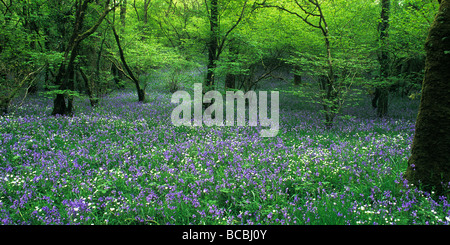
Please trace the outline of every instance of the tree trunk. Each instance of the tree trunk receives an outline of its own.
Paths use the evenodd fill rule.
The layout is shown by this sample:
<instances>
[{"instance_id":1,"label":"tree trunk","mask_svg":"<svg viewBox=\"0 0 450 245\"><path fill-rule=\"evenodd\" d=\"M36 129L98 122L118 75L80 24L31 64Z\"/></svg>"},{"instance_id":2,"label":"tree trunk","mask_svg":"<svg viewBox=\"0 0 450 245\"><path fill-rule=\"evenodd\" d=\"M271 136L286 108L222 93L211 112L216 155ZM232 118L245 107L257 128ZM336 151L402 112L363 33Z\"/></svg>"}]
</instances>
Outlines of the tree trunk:
<instances>
[{"instance_id":1,"label":"tree trunk","mask_svg":"<svg viewBox=\"0 0 450 245\"><path fill-rule=\"evenodd\" d=\"M56 85L59 85L59 90L73 90L74 86L73 82L74 66L75 60L78 55L78 51L79 43L75 42L76 43L69 43L69 47L72 46L66 53L66 58L70 51L70 57L66 68L66 61L63 61L61 64L56 77L55 80ZM72 102L73 98L69 98L68 105L66 105L65 98L65 94L58 94L54 101L54 107L51 115L71 115L73 112L73 106Z\"/></svg>"},{"instance_id":2,"label":"tree trunk","mask_svg":"<svg viewBox=\"0 0 450 245\"><path fill-rule=\"evenodd\" d=\"M114 27L113 25L112 28L113 32L119 51L120 58L124 67L129 75L129 77L135 84L138 95L138 101L140 102L144 102L145 100L145 88L142 88L141 89L139 80L135 77L133 73L127 64L122 47L121 46L119 37Z\"/></svg>"},{"instance_id":3,"label":"tree trunk","mask_svg":"<svg viewBox=\"0 0 450 245\"><path fill-rule=\"evenodd\" d=\"M407 170L405 175L409 183L419 186L428 191L434 190L438 194L445 194L447 189L443 188L442 183L448 186L450 179L450 95L450 73L449 69L450 65L450 0L442 0L440 4L439 10L430 29L425 46L426 54L425 74L422 86L422 95L417 119L415 127L415 134L413 142Z\"/></svg>"},{"instance_id":4,"label":"tree trunk","mask_svg":"<svg viewBox=\"0 0 450 245\"><path fill-rule=\"evenodd\" d=\"M121 81L121 74L119 70L116 66L116 64L112 63L111 70L113 77L114 83L117 85L118 89L125 89L125 85Z\"/></svg>"},{"instance_id":5,"label":"tree trunk","mask_svg":"<svg viewBox=\"0 0 450 245\"><path fill-rule=\"evenodd\" d=\"M30 86L27 90L27 93L30 94L36 94L38 90L37 84L35 83L31 85Z\"/></svg>"},{"instance_id":6,"label":"tree trunk","mask_svg":"<svg viewBox=\"0 0 450 245\"><path fill-rule=\"evenodd\" d=\"M91 84L91 82L89 79L82 70L83 69L79 68L79 72L83 79L85 83L86 90L90 101L91 107L95 107L98 105L99 99L95 96L94 91L94 84Z\"/></svg>"},{"instance_id":7,"label":"tree trunk","mask_svg":"<svg viewBox=\"0 0 450 245\"><path fill-rule=\"evenodd\" d=\"M68 88L70 91L74 91L75 89L76 74L75 73L74 67L70 67L71 70L70 71L68 75L69 76L67 80L68 80ZM68 97L67 112L68 115L72 115L73 113L73 103L74 97L73 95L69 95Z\"/></svg>"},{"instance_id":8,"label":"tree trunk","mask_svg":"<svg viewBox=\"0 0 450 245\"><path fill-rule=\"evenodd\" d=\"M67 108L65 100L65 98L64 94L57 94L57 95L54 101L54 105L52 113L52 115L67 115Z\"/></svg>"},{"instance_id":9,"label":"tree trunk","mask_svg":"<svg viewBox=\"0 0 450 245\"><path fill-rule=\"evenodd\" d=\"M239 54L239 50L235 39L231 39L229 43L229 52L231 56L231 62L236 62L237 58ZM225 89L235 89L236 87L236 74L230 73L230 72L226 74L225 79Z\"/></svg>"},{"instance_id":10,"label":"tree trunk","mask_svg":"<svg viewBox=\"0 0 450 245\"><path fill-rule=\"evenodd\" d=\"M235 88L236 76L236 75L229 73L227 75L226 73L225 82L225 88L228 89L230 88L233 89Z\"/></svg>"},{"instance_id":11,"label":"tree trunk","mask_svg":"<svg viewBox=\"0 0 450 245\"><path fill-rule=\"evenodd\" d=\"M67 107L64 94L57 94L55 100L54 98L54 102L53 109L51 115L55 116L56 115L66 115L68 114ZM64 69L65 64L61 64L57 75L55 79L55 83L60 86L60 90L64 90L66 89L65 84L63 80L64 73L65 73Z\"/></svg>"},{"instance_id":12,"label":"tree trunk","mask_svg":"<svg viewBox=\"0 0 450 245\"><path fill-rule=\"evenodd\" d=\"M386 79L388 78L389 74L389 55L387 49L387 42L389 25L390 5L390 0L382 0L381 5L382 5L381 16L381 21L379 26L380 36L380 44L381 50L378 58L380 65L380 78L382 83L386 83ZM377 102L377 117L383 117L387 116L388 112L388 106L389 88L387 84L384 84L379 87Z\"/></svg>"},{"instance_id":13,"label":"tree trunk","mask_svg":"<svg viewBox=\"0 0 450 245\"><path fill-rule=\"evenodd\" d=\"M372 106L373 108L377 108L378 104L378 100L380 96L381 92L382 91L378 88L375 88L374 97L372 100Z\"/></svg>"},{"instance_id":14,"label":"tree trunk","mask_svg":"<svg viewBox=\"0 0 450 245\"><path fill-rule=\"evenodd\" d=\"M264 7L273 7L278 9L295 15L301 19L301 20L314 28L320 29L324 38L327 58L327 64L328 68L326 80L323 80L321 76L319 79L319 85L321 88L320 98L325 112L325 124L327 128L331 128L336 114L338 113L339 107L338 101L337 101L339 94L338 90L339 88L336 84L336 78L334 74L333 62L328 26L326 19L321 7L319 0L311 0L307 1L303 1L306 5L310 5L312 11L303 8L296 0L296 3L306 15L305 17L293 11L291 11L282 6L276 5L269 5L264 2L260 4L255 4ZM318 23L311 22L308 18L310 16L314 16L319 19Z\"/></svg>"},{"instance_id":15,"label":"tree trunk","mask_svg":"<svg viewBox=\"0 0 450 245\"><path fill-rule=\"evenodd\" d=\"M327 91L325 101L323 100L326 117L325 125L328 129L332 128L334 119L337 112L337 108L336 103L337 95L335 91L335 77L334 73L333 66L331 51L331 47L329 39L328 27L326 23L322 14L321 13L325 28L322 28L326 46L327 53L328 73L328 77L325 78L327 82Z\"/></svg>"},{"instance_id":16,"label":"tree trunk","mask_svg":"<svg viewBox=\"0 0 450 245\"><path fill-rule=\"evenodd\" d=\"M216 67L218 44L219 23L218 22L218 0L211 0L210 19L210 37L208 47L208 61L206 81L205 80L206 86L206 92L212 89L215 84L215 77L214 70Z\"/></svg>"},{"instance_id":17,"label":"tree trunk","mask_svg":"<svg viewBox=\"0 0 450 245\"><path fill-rule=\"evenodd\" d=\"M0 116L1 116L8 113L8 109L10 102L11 101L7 98L0 98Z\"/></svg>"},{"instance_id":18,"label":"tree trunk","mask_svg":"<svg viewBox=\"0 0 450 245\"><path fill-rule=\"evenodd\" d=\"M150 0L144 0L144 5L143 9L144 13L143 16L143 20L144 24L147 24L148 22L148 11L150 3Z\"/></svg>"},{"instance_id":19,"label":"tree trunk","mask_svg":"<svg viewBox=\"0 0 450 245\"><path fill-rule=\"evenodd\" d=\"M127 6L127 0L123 0L123 1L120 7L120 14L121 28L120 30L122 34L124 33L126 24L126 20Z\"/></svg>"},{"instance_id":20,"label":"tree trunk","mask_svg":"<svg viewBox=\"0 0 450 245\"><path fill-rule=\"evenodd\" d=\"M301 84L302 82L302 78L300 74L299 75L299 71L300 71L298 66L295 66L294 69L294 85L297 86Z\"/></svg>"},{"instance_id":21,"label":"tree trunk","mask_svg":"<svg viewBox=\"0 0 450 245\"><path fill-rule=\"evenodd\" d=\"M64 60L62 61L55 79L55 84L58 85L60 90L73 90L74 85L71 79L74 73L75 60L78 55L79 46L82 41L94 33L106 17L111 10L115 9L116 4L110 9L110 0L105 0L104 12L102 14L97 20L94 25L85 31L81 32L88 6L91 1L90 0L80 1L75 2L76 11L74 17L75 17L73 31L65 51ZM57 95L54 101L54 107L51 115L68 115L72 114L72 99L69 98L68 106L66 106L65 98L65 94L57 94Z\"/></svg>"},{"instance_id":22,"label":"tree trunk","mask_svg":"<svg viewBox=\"0 0 450 245\"><path fill-rule=\"evenodd\" d=\"M389 91L387 88L383 88L379 90L379 95L377 103L377 116L381 118L387 116L388 112L388 105Z\"/></svg>"}]
</instances>

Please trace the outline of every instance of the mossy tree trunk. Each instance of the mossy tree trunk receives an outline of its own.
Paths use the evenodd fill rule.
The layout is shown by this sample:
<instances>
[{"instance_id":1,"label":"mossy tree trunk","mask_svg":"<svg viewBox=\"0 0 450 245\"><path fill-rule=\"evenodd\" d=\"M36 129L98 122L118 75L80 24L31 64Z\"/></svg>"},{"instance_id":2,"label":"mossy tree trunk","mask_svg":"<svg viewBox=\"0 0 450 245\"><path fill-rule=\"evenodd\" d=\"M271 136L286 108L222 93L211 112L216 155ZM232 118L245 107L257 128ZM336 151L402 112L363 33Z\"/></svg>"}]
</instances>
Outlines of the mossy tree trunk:
<instances>
[{"instance_id":1,"label":"mossy tree trunk","mask_svg":"<svg viewBox=\"0 0 450 245\"><path fill-rule=\"evenodd\" d=\"M422 187L423 190L428 191L434 190L437 194L445 194L445 189L441 184L449 185L450 177L450 69L450 0L441 0L439 10L430 29L425 46L426 54L425 74L422 86L422 93L418 115L415 127L415 134L405 176L409 183Z\"/></svg>"}]
</instances>

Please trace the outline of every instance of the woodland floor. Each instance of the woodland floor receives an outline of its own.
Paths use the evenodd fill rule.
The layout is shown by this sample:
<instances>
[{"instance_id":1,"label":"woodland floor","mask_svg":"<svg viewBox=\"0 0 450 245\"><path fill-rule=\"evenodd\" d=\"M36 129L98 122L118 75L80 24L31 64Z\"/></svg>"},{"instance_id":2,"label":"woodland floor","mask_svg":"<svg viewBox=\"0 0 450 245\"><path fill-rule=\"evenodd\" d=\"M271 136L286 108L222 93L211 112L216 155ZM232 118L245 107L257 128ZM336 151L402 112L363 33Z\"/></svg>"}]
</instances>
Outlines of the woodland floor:
<instances>
[{"instance_id":1,"label":"woodland floor","mask_svg":"<svg viewBox=\"0 0 450 245\"><path fill-rule=\"evenodd\" d=\"M281 92L280 97L280 132L275 138L259 138L260 127L174 127L170 120L170 113L176 105L170 103L170 93L149 88L147 103L137 103L137 96L134 90L115 92L102 99L98 108L91 108L87 98L76 98L74 117L51 117L52 100L41 96L29 96L22 102L19 98L13 103L10 114L0 118L0 220L2 224L261 224L448 224L450 217L448 199L433 197L408 185L402 178L409 155L418 103L407 98L391 97L390 118L379 120L370 105L370 97L366 96L357 107L344 109L331 130L324 130L323 117L314 106L304 104L300 98Z\"/></svg>"}]
</instances>

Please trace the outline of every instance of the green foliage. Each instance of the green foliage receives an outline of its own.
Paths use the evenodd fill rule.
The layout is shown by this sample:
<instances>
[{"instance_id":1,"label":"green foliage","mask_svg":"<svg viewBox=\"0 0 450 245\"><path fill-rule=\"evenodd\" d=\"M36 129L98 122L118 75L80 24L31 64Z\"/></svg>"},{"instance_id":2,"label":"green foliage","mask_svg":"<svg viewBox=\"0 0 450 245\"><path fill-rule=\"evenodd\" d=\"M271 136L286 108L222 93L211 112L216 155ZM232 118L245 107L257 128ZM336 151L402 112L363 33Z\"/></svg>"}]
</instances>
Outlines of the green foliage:
<instances>
[{"instance_id":1,"label":"green foliage","mask_svg":"<svg viewBox=\"0 0 450 245\"><path fill-rule=\"evenodd\" d=\"M118 64L117 49L109 25L121 26L120 36L128 65L144 81L151 75L162 71L161 84L172 91L185 83L188 87L191 79L187 70L197 70L208 61L206 45L210 36L208 11L203 1L184 1L142 0L128 1L125 26L121 24L119 8L107 18L110 23L105 21L83 46L75 65L83 68L95 86L107 91L115 87L110 71L111 60ZM275 64L299 67L294 71L299 75L315 79L327 73L324 42L321 31L307 24L295 15L273 8L254 8L259 1L248 1L242 20L225 39L226 34L238 20L245 0L219 3L220 18L219 45L224 40L224 49L214 71L219 79L223 81L227 74L237 75L241 82L255 74L257 68ZM55 0L47 1L40 0L31 2L14 2L8 10L1 4L0 56L0 68L3 74L14 71L23 71L30 67L48 64L49 74L47 85L53 81L51 74L55 74L64 57L64 51L73 28L74 10L71 4ZM420 74L410 77L404 74L393 74L386 80L375 79L379 69L376 64L379 45L378 39L379 3L375 1L334 1L320 3L327 21L334 69L342 82L351 76L353 86L370 88L381 84L396 86L407 94L421 89L416 80ZM400 0L392 2L388 50L393 58L392 63L424 54L423 47L426 31L434 16L437 6L434 1ZM102 2L89 4L90 13L86 14L84 30L95 22L102 9ZM292 10L305 16L295 3L288 1L267 1ZM6 89L15 87L3 80L1 86ZM317 16L309 16L310 23L317 23ZM122 76L119 83L128 83L127 78ZM310 5L300 1L309 10ZM77 91L83 93L83 85Z\"/></svg>"},{"instance_id":2,"label":"green foliage","mask_svg":"<svg viewBox=\"0 0 450 245\"><path fill-rule=\"evenodd\" d=\"M63 94L72 97L80 97L82 96L78 91L68 90L53 89L53 90L45 92L41 92L41 95L45 97L52 98L56 95L59 94Z\"/></svg>"},{"instance_id":3,"label":"green foliage","mask_svg":"<svg viewBox=\"0 0 450 245\"><path fill-rule=\"evenodd\" d=\"M58 93L76 99L75 103L83 105L89 88L91 100L105 97L106 103L89 111L88 106L80 106L87 113L70 118L41 117L39 113L50 107L37 108L31 103L17 109L21 113L33 109L39 115L35 121L13 116L2 117L5 149L0 160L9 163L14 181L2 181L5 197L0 200L2 207L10 207L23 189L22 180L31 179L37 190L34 194L51 196L55 206L61 211L62 221L70 223L94 224L244 224L248 222L277 224L287 216L290 222L310 224L407 224L432 222L439 223L449 218L446 205L437 212L431 209L434 203L420 193L410 202L410 190L399 183L406 161L404 153L411 139L411 122L365 120L341 112L347 107L355 107L369 98L363 94L375 87L387 87L400 90L411 99L395 98L394 102L403 106L397 111L411 111L420 96L422 70L412 69L410 61L424 55L423 44L437 6L435 0L393 0L389 36L385 46L390 55L390 76L380 80L378 28L380 7L379 1L341 0L319 1L327 20L332 59L327 56L322 30L307 24L294 14L274 8L255 8L260 1L249 1L243 19L232 32L228 32L238 20L245 0L220 1L220 27L217 34L224 47L214 71L221 82L228 74L237 75L239 82L250 81L262 70L281 64L280 74L288 80L294 72L304 78L299 86L275 84L274 80L268 80L269 89L282 91L286 112L296 106L313 110L304 112L311 115L302 122L304 111L282 114L293 118L283 119L283 133L277 138L260 140L254 138L242 147L238 146L244 134L254 135L253 129L228 127L214 132L231 141L218 142L207 130L188 127L171 128L166 114L172 108L167 100L168 93L181 89L192 89L192 85L203 81L208 52L207 45L211 34L209 16L204 1L128 0L124 27L120 19L120 9L116 8L93 34L81 44L74 66L85 73L87 81L76 71L74 89L63 89L54 82L61 63L66 62L71 53L66 51L74 26L74 1L37 0L33 1L7 1L0 3L0 99L7 97L20 86L18 82L37 67L48 65L35 81L44 89L37 94L51 101ZM134 97L113 92L122 85L133 86L118 56L118 49L111 31L111 24L117 28L129 67L146 87L151 104L143 105L134 103ZM45 222L32 217L40 217L43 207L48 205L41 196L36 196L17 212L9 214L11 219L40 224ZM93 211L85 214L89 219L75 221L61 202L89 196ZM91 182L52 183L37 176L52 177L53 170L71 177L92 176ZM94 24L103 8L102 1L90 1L82 32ZM42 170L42 164L27 165L25 159L32 148L55 158L43 159L54 169ZM324 115L346 125L336 130L322 131L316 118ZM304 13L292 0L267 1L294 10L305 18ZM65 173L66 166L52 166L60 160L72 168L77 160L80 166ZM189 198L175 202L168 197L181 193ZM231 172L233 164L241 164L238 172ZM329 61L336 77L329 78ZM213 209L218 211L215 217L204 214ZM201 186L200 192L194 195L192 186ZM311 11L308 1L297 1ZM312 15L307 18L317 25L317 16ZM261 175L278 177L269 182ZM184 146L182 150L169 152L175 146ZM119 68L119 72L112 75L113 64ZM242 173L252 173L250 182ZM333 84L327 86L326 79L333 79ZM210 149L230 145L214 152ZM116 103L122 97L126 103ZM341 143L352 147L337 147ZM136 176L132 181L124 176ZM172 135L185 136L177 139ZM141 137L147 133L152 137Z\"/></svg>"}]
</instances>

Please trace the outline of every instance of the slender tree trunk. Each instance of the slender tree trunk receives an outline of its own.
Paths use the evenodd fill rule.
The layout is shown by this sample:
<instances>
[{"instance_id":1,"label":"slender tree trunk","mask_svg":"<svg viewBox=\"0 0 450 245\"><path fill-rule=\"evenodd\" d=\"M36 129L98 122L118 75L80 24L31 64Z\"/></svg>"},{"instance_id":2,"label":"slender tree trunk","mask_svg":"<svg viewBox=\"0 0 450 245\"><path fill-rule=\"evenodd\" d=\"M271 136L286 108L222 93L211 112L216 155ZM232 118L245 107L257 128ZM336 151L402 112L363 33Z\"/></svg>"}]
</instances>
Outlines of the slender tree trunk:
<instances>
[{"instance_id":1,"label":"slender tree trunk","mask_svg":"<svg viewBox=\"0 0 450 245\"><path fill-rule=\"evenodd\" d=\"M301 84L302 82L302 78L300 74L299 75L300 68L298 66L294 66L294 85L297 86Z\"/></svg>"},{"instance_id":2,"label":"slender tree trunk","mask_svg":"<svg viewBox=\"0 0 450 245\"><path fill-rule=\"evenodd\" d=\"M377 104L377 116L381 118L386 117L388 113L388 104L389 92L388 88L381 88L378 90L380 90L378 99Z\"/></svg>"},{"instance_id":3,"label":"slender tree trunk","mask_svg":"<svg viewBox=\"0 0 450 245\"><path fill-rule=\"evenodd\" d=\"M236 87L236 75L230 72L226 74L225 79L225 88L228 89L228 88L233 89ZM236 62L236 57L238 56L239 52L238 48L234 45L236 45L236 42L233 38L230 42L229 51L232 58L231 59L232 62Z\"/></svg>"},{"instance_id":4,"label":"slender tree trunk","mask_svg":"<svg viewBox=\"0 0 450 245\"><path fill-rule=\"evenodd\" d=\"M125 87L125 86L121 80L121 78L122 80L120 71L117 67L116 64L112 63L111 70L113 77L114 83L117 85L118 89L124 89Z\"/></svg>"},{"instance_id":5,"label":"slender tree trunk","mask_svg":"<svg viewBox=\"0 0 450 245\"><path fill-rule=\"evenodd\" d=\"M140 102L144 102L145 100L145 89L140 87L140 82L134 75L132 71L127 64L122 47L121 46L119 37L114 27L114 25L112 28L113 32L119 51L120 58L124 67L128 74L130 78L135 84L138 96L138 101Z\"/></svg>"},{"instance_id":6,"label":"slender tree trunk","mask_svg":"<svg viewBox=\"0 0 450 245\"><path fill-rule=\"evenodd\" d=\"M327 55L328 72L328 76L325 78L327 82L326 83L327 87L326 96L323 102L325 113L325 124L326 128L330 129L333 125L334 118L337 112L337 108L336 104L337 95L335 91L335 81L336 79L334 73L333 65L333 61L331 53L331 44L330 46L328 27L324 17L320 8L319 7L321 19L324 23L324 27L321 28L324 36Z\"/></svg>"},{"instance_id":7,"label":"slender tree trunk","mask_svg":"<svg viewBox=\"0 0 450 245\"><path fill-rule=\"evenodd\" d=\"M86 75L81 68L78 68L79 72L83 79L85 83L86 90L90 101L91 107L96 107L98 104L99 100L94 92L95 88L94 89L95 85L89 79Z\"/></svg>"},{"instance_id":8,"label":"slender tree trunk","mask_svg":"<svg viewBox=\"0 0 450 245\"><path fill-rule=\"evenodd\" d=\"M144 0L144 4L143 9L144 13L143 16L143 20L144 24L147 24L148 22L148 11L150 3L150 0Z\"/></svg>"},{"instance_id":9,"label":"slender tree trunk","mask_svg":"<svg viewBox=\"0 0 450 245\"><path fill-rule=\"evenodd\" d=\"M235 87L236 79L236 75L229 73L227 73L225 77L225 85L226 89L231 89L229 88L234 89Z\"/></svg>"},{"instance_id":10,"label":"slender tree trunk","mask_svg":"<svg viewBox=\"0 0 450 245\"><path fill-rule=\"evenodd\" d=\"M382 5L381 16L381 22L379 27L380 35L380 52L379 56L380 70L380 78L382 82L386 83L386 79L388 78L389 74L389 55L387 49L387 44L389 24L390 6L390 0L382 0L381 5ZM377 88L378 92L377 105L377 117L383 117L387 116L388 112L389 85L385 84Z\"/></svg>"},{"instance_id":11,"label":"slender tree trunk","mask_svg":"<svg viewBox=\"0 0 450 245\"><path fill-rule=\"evenodd\" d=\"M406 173L406 179L411 183L422 188L427 191L435 190L438 195L448 193L448 189L444 189L441 183L448 186L450 179L450 88L450 56L449 52L450 48L450 0L441 0L439 10L430 29L425 46L426 54L425 74L422 86L422 95L416 125L415 133L410 156Z\"/></svg>"},{"instance_id":12,"label":"slender tree trunk","mask_svg":"<svg viewBox=\"0 0 450 245\"><path fill-rule=\"evenodd\" d=\"M336 78L334 74L333 63L329 33L326 19L321 7L321 2L318 0L308 0L301 3L294 1L306 16L304 17L300 14L285 8L284 6L267 4L266 1L256 5L263 7L269 7L278 9L297 16L305 23L321 31L324 38L327 58L327 63L328 69L326 77L319 77L319 85L321 89L321 93L320 97L325 113L325 124L327 128L331 128L336 114L338 113L339 105L337 100L339 95L338 87L336 85ZM311 22L307 17L313 16L319 19L318 23ZM309 10L301 6L301 4L309 5L311 10Z\"/></svg>"},{"instance_id":13,"label":"slender tree trunk","mask_svg":"<svg viewBox=\"0 0 450 245\"><path fill-rule=\"evenodd\" d=\"M374 96L372 100L372 106L374 109L377 108L378 100L380 96L381 91L380 90L379 88L375 88Z\"/></svg>"},{"instance_id":14,"label":"slender tree trunk","mask_svg":"<svg viewBox=\"0 0 450 245\"><path fill-rule=\"evenodd\" d=\"M68 88L70 91L74 91L75 89L76 76L75 69L76 68L72 67L68 75L69 76L67 80L69 81L68 84ZM67 101L68 102L67 107L67 111L68 115L72 115L73 113L73 103L74 97L73 95L69 95Z\"/></svg>"},{"instance_id":15,"label":"slender tree trunk","mask_svg":"<svg viewBox=\"0 0 450 245\"><path fill-rule=\"evenodd\" d=\"M215 83L215 77L214 70L216 66L218 47L218 36L219 30L218 15L218 0L211 0L210 19L210 37L208 47L208 61L206 81L206 91L211 90Z\"/></svg>"},{"instance_id":16,"label":"slender tree trunk","mask_svg":"<svg viewBox=\"0 0 450 245\"><path fill-rule=\"evenodd\" d=\"M127 4L127 0L123 0L121 5L120 8L120 14L121 28L120 30L123 35L125 29L126 23Z\"/></svg>"},{"instance_id":17,"label":"slender tree trunk","mask_svg":"<svg viewBox=\"0 0 450 245\"><path fill-rule=\"evenodd\" d=\"M51 113L53 116L58 115L64 115L68 114L67 107L64 94L57 94L54 100L52 113ZM65 90L66 88L66 84L64 80L64 75L65 77L66 70L64 62L60 65L60 66L57 74L55 78L55 84L58 85L60 90Z\"/></svg>"}]
</instances>

